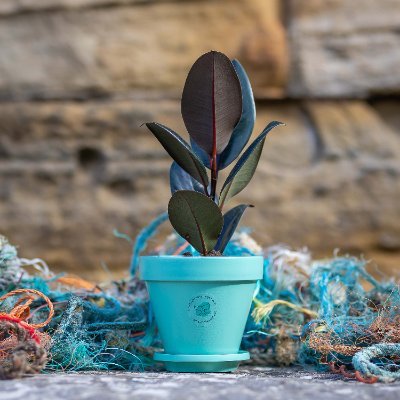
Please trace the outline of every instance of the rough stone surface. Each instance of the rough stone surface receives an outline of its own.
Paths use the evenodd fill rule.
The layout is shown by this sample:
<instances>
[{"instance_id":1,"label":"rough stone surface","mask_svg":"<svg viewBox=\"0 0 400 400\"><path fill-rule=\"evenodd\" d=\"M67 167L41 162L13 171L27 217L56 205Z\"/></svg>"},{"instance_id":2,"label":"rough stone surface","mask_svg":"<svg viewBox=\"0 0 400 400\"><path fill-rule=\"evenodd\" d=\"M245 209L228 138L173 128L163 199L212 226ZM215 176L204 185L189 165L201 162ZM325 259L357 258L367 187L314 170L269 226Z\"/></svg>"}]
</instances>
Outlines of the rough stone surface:
<instances>
[{"instance_id":1,"label":"rough stone surface","mask_svg":"<svg viewBox=\"0 0 400 400\"><path fill-rule=\"evenodd\" d=\"M400 135L400 117L399 106L400 108L399 102L395 100L385 99L375 99L370 102L372 106L384 122L391 127L391 129L399 135Z\"/></svg>"},{"instance_id":2,"label":"rough stone surface","mask_svg":"<svg viewBox=\"0 0 400 400\"><path fill-rule=\"evenodd\" d=\"M398 399L399 383L366 385L358 382L345 380L338 376L327 373L319 373L287 368L257 368L247 369L241 368L238 372L227 374L183 374L161 373L113 373L57 374L41 375L26 379L2 382L1 400L9 400L27 397L31 400L40 400L44 398L56 398L60 400L84 399L91 400L107 400L111 398L117 400L139 398L144 400L157 399L192 400L202 399L235 400L254 400L263 399L276 400L321 398L325 400L337 400L345 398L349 400L373 400L377 398L388 400Z\"/></svg>"},{"instance_id":3,"label":"rough stone surface","mask_svg":"<svg viewBox=\"0 0 400 400\"><path fill-rule=\"evenodd\" d=\"M400 93L400 54L398 50L400 45L400 2L396 0L354 0L350 1L336 0L325 1L315 0L290 0L288 22L292 60L291 80L289 86L289 92L296 96L339 97L367 97L368 95Z\"/></svg>"},{"instance_id":4,"label":"rough stone surface","mask_svg":"<svg viewBox=\"0 0 400 400\"><path fill-rule=\"evenodd\" d=\"M23 13L45 11L80 9L85 8L95 8L103 6L109 7L114 6L119 6L139 4L145 4L167 2L176 1L174 2L185 1L183 0L2 0L0 4L0 15L9 15Z\"/></svg>"},{"instance_id":5,"label":"rough stone surface","mask_svg":"<svg viewBox=\"0 0 400 400\"><path fill-rule=\"evenodd\" d=\"M199 55L212 49L223 51L232 58L240 58L258 84L254 87L264 95L269 92L279 94L286 82L287 51L283 28L277 15L277 1L252 0L244 2L237 0L224 1L155 2L133 6L124 5L120 2L106 2L107 6L85 7L68 10L57 9L46 12L21 12L2 18L0 26L0 98L10 99L65 98L87 98L93 96L105 96L130 91L144 95L180 96L184 81L190 67ZM65 4L74 4L72 0ZM267 76L265 70L271 71Z\"/></svg>"},{"instance_id":6,"label":"rough stone surface","mask_svg":"<svg viewBox=\"0 0 400 400\"><path fill-rule=\"evenodd\" d=\"M103 260L113 271L126 269L130 255L130 244L113 237L112 230L116 228L133 236L165 207L169 198L168 174L170 159L152 135L141 124L146 121L158 120L184 134L177 101L130 100L126 101L59 102L0 104L0 121L3 133L0 137L0 173L2 180L0 191L0 215L3 233L20 246L24 256L42 256L56 269L72 269L91 278L102 270L100 265ZM242 224L254 227L254 235L265 246L281 242L297 247L307 245L318 255L330 256L336 247L354 254L365 253L396 275L397 259L392 257L400 253L400 228L396 216L400 214L400 137L373 107L361 101L330 102L266 102L258 104L258 116L255 136L270 120L283 120L288 126L279 128L268 137L261 161L253 181L237 198L237 202L253 203L256 207L246 214Z\"/></svg>"},{"instance_id":7,"label":"rough stone surface","mask_svg":"<svg viewBox=\"0 0 400 400\"><path fill-rule=\"evenodd\" d=\"M400 3L396 0L355 0L351 1L289 0L282 2L275 0L249 0L245 2L239 0L207 1L136 0L1 0L0 8L0 98L11 99L64 98L87 98L93 96L107 96L131 91L143 95L153 94L174 97L178 96L188 68L200 53L215 48L241 60L248 70L254 84L256 95L261 98L292 96L301 97L365 97L378 94L395 94L400 92L400 34Z\"/></svg>"}]
</instances>

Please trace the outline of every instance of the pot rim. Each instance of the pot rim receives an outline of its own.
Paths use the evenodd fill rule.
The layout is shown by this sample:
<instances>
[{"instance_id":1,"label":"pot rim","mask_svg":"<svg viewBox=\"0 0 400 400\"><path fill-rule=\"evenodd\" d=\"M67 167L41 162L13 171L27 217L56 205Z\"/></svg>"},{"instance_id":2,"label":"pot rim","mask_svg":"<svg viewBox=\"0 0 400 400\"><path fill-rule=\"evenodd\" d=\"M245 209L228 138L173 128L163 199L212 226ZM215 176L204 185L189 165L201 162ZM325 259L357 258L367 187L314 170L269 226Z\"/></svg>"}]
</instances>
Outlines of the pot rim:
<instances>
[{"instance_id":1,"label":"pot rim","mask_svg":"<svg viewBox=\"0 0 400 400\"><path fill-rule=\"evenodd\" d=\"M140 257L140 276L142 280L149 281L213 281L217 282L224 281L257 281L263 277L263 256L232 256L210 257L198 256L190 257L180 256L167 256L144 256Z\"/></svg>"}]
</instances>

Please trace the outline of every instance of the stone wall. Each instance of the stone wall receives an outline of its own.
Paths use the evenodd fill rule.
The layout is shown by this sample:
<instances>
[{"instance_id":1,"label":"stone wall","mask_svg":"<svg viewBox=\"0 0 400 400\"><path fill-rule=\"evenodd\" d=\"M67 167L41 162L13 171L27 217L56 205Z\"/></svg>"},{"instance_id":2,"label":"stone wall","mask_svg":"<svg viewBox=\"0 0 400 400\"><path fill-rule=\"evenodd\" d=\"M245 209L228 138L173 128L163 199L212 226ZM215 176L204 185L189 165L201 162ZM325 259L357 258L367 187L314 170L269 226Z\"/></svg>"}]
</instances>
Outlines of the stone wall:
<instances>
[{"instance_id":1,"label":"stone wall","mask_svg":"<svg viewBox=\"0 0 400 400\"><path fill-rule=\"evenodd\" d=\"M140 124L154 119L184 133L180 112L179 96L189 67L201 53L213 48L240 59L248 71L258 100L257 133L272 119L284 121L288 126L276 130L268 139L258 171L252 183L237 199L242 202L250 201L257 206L247 213L243 223L254 226L254 235L265 245L284 242L297 247L307 245L318 255L331 255L334 248L372 258L393 274L399 274L400 254L400 99L400 3L395 0L354 0L285 0L156 1L132 0L1 0L0 7L0 209L1 232L20 245L23 256L45 258L56 271L66 269L88 277L100 277L102 261L114 272L123 271L129 262L130 252L129 244L112 236L114 227L133 236L164 208L169 198L168 173L170 161L153 137Z\"/></svg>"}]
</instances>

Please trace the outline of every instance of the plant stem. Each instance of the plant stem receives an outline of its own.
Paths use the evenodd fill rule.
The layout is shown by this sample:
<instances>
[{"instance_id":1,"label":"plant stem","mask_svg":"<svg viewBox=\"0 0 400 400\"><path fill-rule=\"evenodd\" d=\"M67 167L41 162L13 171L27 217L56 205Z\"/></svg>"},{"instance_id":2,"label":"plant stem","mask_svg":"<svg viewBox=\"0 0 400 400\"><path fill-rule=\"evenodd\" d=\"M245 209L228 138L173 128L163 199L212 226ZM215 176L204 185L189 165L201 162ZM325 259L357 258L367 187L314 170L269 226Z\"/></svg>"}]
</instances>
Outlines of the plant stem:
<instances>
[{"instance_id":1,"label":"plant stem","mask_svg":"<svg viewBox=\"0 0 400 400\"><path fill-rule=\"evenodd\" d=\"M213 154L212 160L211 163L211 194L210 194L213 201L215 201L216 194L216 190L218 177L218 170L217 165L216 154Z\"/></svg>"}]
</instances>

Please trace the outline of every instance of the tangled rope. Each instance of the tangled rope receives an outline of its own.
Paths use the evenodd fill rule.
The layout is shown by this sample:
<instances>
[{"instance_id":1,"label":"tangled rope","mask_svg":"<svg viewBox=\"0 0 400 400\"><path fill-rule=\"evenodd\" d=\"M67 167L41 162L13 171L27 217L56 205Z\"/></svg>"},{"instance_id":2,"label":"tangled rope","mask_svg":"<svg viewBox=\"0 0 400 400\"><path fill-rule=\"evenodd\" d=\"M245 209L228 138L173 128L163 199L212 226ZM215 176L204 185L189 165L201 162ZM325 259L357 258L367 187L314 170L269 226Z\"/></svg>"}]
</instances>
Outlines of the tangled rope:
<instances>
[{"instance_id":1,"label":"tangled rope","mask_svg":"<svg viewBox=\"0 0 400 400\"><path fill-rule=\"evenodd\" d=\"M388 382L399 378L400 358L399 354L400 334L400 290L393 280L378 281L365 270L365 260L336 254L333 258L314 261L307 249L294 250L281 245L263 250L245 230L236 234L226 248L225 256L264 255L264 276L258 285L241 346L252 354L251 364L284 366L295 364L310 364L317 368L331 371L367 383ZM2 376L14 377L40 370L45 364L42 348L49 354L46 370L54 371L111 370L139 370L155 367L151 357L155 348L162 347L144 283L139 280L137 268L140 254L146 249L152 254L177 255L189 250L195 255L195 250L176 234L170 235L158 246L154 237L166 217L163 213L138 235L134 245L129 279L97 285L72 275L55 275L42 260L25 260L18 257L15 248L0 236L0 295L17 287L21 289L0 297L0 301L15 294L21 296L9 313L0 315L0 325L4 326L0 338L0 366L4 366ZM29 342L20 352L28 355L29 362L12 361L11 355L18 354L17 344ZM34 268L34 276L26 272L26 267ZM132 242L126 235L116 234L120 237ZM38 303L34 296L40 296L42 300ZM371 287L366 290L365 281ZM38 332L43 326L45 333ZM25 363L23 368L16 367Z\"/></svg>"},{"instance_id":2,"label":"tangled rope","mask_svg":"<svg viewBox=\"0 0 400 400\"><path fill-rule=\"evenodd\" d=\"M398 364L394 362L392 363L388 362L384 363L380 362L382 366L379 366L377 361L371 361L374 360L380 360L384 358L388 358L391 360L395 360L399 361L400 357L400 343L395 344L391 343L379 343L364 349L356 353L352 360L353 365L356 371L368 378L378 381L386 383L394 382L395 380L400 379L400 368ZM394 369L391 372L390 367Z\"/></svg>"},{"instance_id":3,"label":"tangled rope","mask_svg":"<svg viewBox=\"0 0 400 400\"><path fill-rule=\"evenodd\" d=\"M50 322L54 314L54 310L52 302L42 293L33 289L17 289L6 294L0 297L0 303L9 298L14 296L23 295L16 302L10 312L6 313L0 313L0 379L6 379L19 378L25 375L39 373L45 367L47 360L47 355L46 346L49 342L48 336L36 330L45 326ZM47 319L43 322L32 324L27 323L26 320L30 318L30 306L35 299L35 295L44 300L50 310Z\"/></svg>"},{"instance_id":4,"label":"tangled rope","mask_svg":"<svg viewBox=\"0 0 400 400\"><path fill-rule=\"evenodd\" d=\"M19 321L5 320L3 317L0 321L0 379L8 379L19 378L27 374L33 374L38 373L43 370L47 361L47 354L45 349L41 344L37 342L31 332L21 325Z\"/></svg>"}]
</instances>

